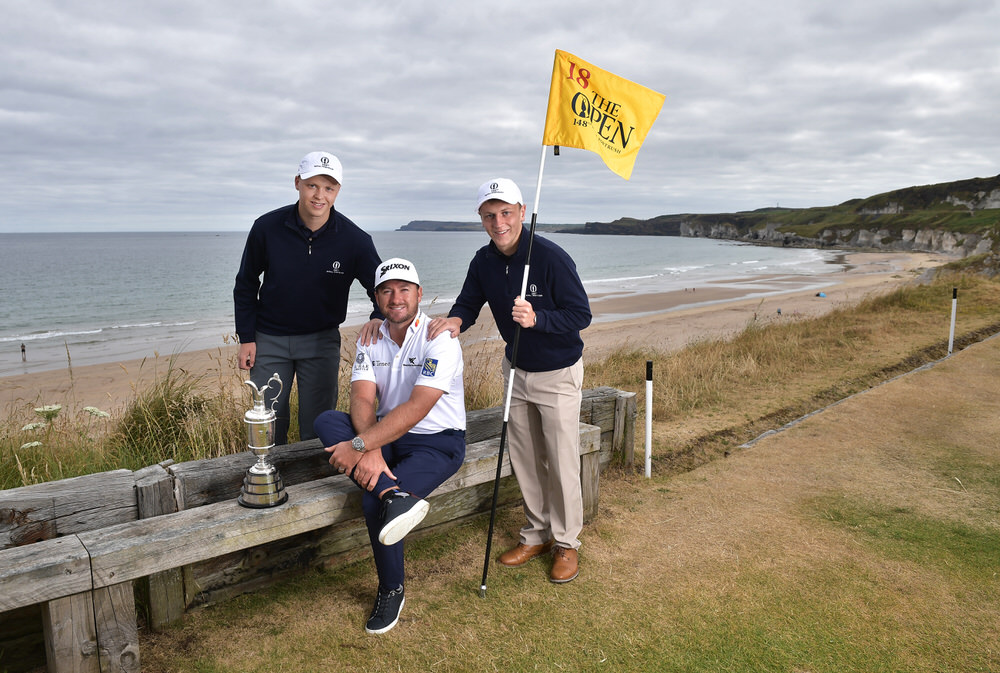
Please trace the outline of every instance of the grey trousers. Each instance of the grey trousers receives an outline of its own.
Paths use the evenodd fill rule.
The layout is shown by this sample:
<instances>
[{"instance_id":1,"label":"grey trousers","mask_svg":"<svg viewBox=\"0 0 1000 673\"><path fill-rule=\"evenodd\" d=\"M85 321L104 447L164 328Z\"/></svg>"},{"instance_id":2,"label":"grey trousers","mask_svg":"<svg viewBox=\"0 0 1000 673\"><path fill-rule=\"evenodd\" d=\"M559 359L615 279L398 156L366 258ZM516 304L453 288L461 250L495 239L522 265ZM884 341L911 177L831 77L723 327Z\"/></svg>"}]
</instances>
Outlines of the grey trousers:
<instances>
[{"instance_id":1,"label":"grey trousers","mask_svg":"<svg viewBox=\"0 0 1000 673\"><path fill-rule=\"evenodd\" d=\"M286 444L290 420L289 397L294 377L298 390L298 419L301 440L316 438L313 423L320 413L335 408L338 396L338 378L341 342L338 328L311 334L292 336L276 336L256 333L257 354L254 367L250 371L251 381L260 388L277 372L283 384L276 406L275 444ZM277 387L273 384L269 390L264 391L265 404L269 409Z\"/></svg>"}]
</instances>

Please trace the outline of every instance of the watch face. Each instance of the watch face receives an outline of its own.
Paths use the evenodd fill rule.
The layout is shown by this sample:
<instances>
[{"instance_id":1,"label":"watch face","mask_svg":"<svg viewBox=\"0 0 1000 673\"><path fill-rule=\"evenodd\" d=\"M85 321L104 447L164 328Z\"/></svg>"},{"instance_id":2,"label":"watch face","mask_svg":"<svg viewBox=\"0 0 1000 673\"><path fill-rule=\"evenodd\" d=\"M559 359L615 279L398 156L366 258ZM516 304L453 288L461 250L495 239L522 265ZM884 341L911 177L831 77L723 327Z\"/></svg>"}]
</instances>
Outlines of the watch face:
<instances>
[{"instance_id":1,"label":"watch face","mask_svg":"<svg viewBox=\"0 0 1000 673\"><path fill-rule=\"evenodd\" d=\"M352 446L355 450L360 451L365 451L365 446L364 441L359 437L355 437L352 441Z\"/></svg>"}]
</instances>

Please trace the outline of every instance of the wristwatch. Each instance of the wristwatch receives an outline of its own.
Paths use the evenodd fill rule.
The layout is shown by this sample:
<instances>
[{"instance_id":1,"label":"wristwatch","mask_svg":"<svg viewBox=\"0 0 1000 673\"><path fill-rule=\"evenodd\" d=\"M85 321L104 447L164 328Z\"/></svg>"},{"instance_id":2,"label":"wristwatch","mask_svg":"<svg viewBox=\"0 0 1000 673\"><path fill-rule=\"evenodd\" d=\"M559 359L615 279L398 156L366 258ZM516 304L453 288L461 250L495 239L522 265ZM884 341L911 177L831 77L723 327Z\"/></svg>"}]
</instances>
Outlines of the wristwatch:
<instances>
[{"instance_id":1,"label":"wristwatch","mask_svg":"<svg viewBox=\"0 0 1000 673\"><path fill-rule=\"evenodd\" d=\"M352 440L352 447L357 451L363 453L365 452L365 443L363 439L359 436L355 436Z\"/></svg>"}]
</instances>

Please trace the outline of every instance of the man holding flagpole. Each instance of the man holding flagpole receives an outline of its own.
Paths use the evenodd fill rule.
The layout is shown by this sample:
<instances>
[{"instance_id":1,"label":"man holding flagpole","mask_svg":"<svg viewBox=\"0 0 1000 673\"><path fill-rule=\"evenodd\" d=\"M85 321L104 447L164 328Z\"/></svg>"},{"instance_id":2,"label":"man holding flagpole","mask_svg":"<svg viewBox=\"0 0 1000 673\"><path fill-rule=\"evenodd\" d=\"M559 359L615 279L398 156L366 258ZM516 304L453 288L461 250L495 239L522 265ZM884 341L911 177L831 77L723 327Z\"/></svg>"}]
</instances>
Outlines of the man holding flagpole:
<instances>
[{"instance_id":1,"label":"man holding flagpole","mask_svg":"<svg viewBox=\"0 0 1000 673\"><path fill-rule=\"evenodd\" d=\"M549 240L535 236L524 297L519 297L530 243L523 227L526 209L519 187L511 180L498 177L483 184L478 190L477 211L491 243L478 250L471 262L462 289L447 317L431 320L427 336L432 339L446 330L454 337L474 324L484 303L488 303L501 336L506 343L504 366L510 390L509 430L510 460L524 499L525 526L521 529L519 543L499 557L499 564L515 568L552 551L551 581L558 584L574 580L579 572L578 552L583 521L579 450L579 421L583 376L581 331L592 322L589 301L571 256ZM518 325L520 345L514 372L510 368Z\"/></svg>"},{"instance_id":2,"label":"man holding flagpole","mask_svg":"<svg viewBox=\"0 0 1000 673\"><path fill-rule=\"evenodd\" d=\"M518 545L499 556L500 564L515 568L552 549L554 557L549 580L560 584L578 577L578 536L583 524L578 429L583 371L581 330L591 324L590 306L572 259L556 245L541 238L538 268L531 265L546 146L570 146L598 153L610 170L629 180L639 150L663 104L664 95L599 68L567 52L556 49L534 203L528 235L523 235L526 208L516 183L499 177L480 186L476 208L491 242L475 254L460 295L446 318L433 319L427 330L431 338L446 330L455 338L474 323L484 303L488 303L506 347L506 398L480 595L484 598L506 439L510 428L510 459L523 496L527 524L522 528ZM520 346L528 356L518 359Z\"/></svg>"}]
</instances>

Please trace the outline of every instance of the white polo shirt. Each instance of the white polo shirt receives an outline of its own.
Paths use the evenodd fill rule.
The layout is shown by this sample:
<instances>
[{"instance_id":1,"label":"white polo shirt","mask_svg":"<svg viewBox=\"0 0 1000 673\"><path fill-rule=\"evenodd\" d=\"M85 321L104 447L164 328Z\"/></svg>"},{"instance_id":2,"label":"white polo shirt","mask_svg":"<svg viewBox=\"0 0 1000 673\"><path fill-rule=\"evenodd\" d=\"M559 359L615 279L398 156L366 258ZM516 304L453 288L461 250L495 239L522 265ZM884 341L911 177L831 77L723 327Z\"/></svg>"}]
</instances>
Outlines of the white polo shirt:
<instances>
[{"instance_id":1,"label":"white polo shirt","mask_svg":"<svg viewBox=\"0 0 1000 673\"><path fill-rule=\"evenodd\" d=\"M402 346L398 346L389 336L388 324L384 321L381 327L383 338L366 347L358 343L351 381L373 381L376 385L378 399L377 418L380 420L396 407L409 399L414 386L420 385L442 390L444 394L421 421L409 431L418 434L429 434L451 429L466 430L466 415L464 403L463 360L460 342L445 331L432 341L427 341L427 326L429 319L421 310L409 327Z\"/></svg>"}]
</instances>

